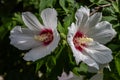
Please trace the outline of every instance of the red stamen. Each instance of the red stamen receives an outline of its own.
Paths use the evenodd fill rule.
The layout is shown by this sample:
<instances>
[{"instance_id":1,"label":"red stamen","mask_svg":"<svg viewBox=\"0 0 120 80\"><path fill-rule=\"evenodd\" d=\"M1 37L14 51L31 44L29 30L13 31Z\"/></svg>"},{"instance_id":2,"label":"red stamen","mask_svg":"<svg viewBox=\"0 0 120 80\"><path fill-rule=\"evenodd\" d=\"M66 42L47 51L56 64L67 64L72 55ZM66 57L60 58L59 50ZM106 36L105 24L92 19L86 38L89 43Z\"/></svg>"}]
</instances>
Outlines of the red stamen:
<instances>
[{"instance_id":1,"label":"red stamen","mask_svg":"<svg viewBox=\"0 0 120 80\"><path fill-rule=\"evenodd\" d=\"M75 46L75 47L77 50L82 51L84 46L86 46L86 44L84 43L79 44L81 43L78 41L78 38L82 38L86 36L85 35L79 31L78 30L73 38L73 42Z\"/></svg>"},{"instance_id":2,"label":"red stamen","mask_svg":"<svg viewBox=\"0 0 120 80\"><path fill-rule=\"evenodd\" d=\"M41 36L42 35L47 35L44 37L48 37L43 41L44 45L49 45L53 40L54 36L53 35L53 31L50 29L45 29L41 31L39 35Z\"/></svg>"}]
</instances>

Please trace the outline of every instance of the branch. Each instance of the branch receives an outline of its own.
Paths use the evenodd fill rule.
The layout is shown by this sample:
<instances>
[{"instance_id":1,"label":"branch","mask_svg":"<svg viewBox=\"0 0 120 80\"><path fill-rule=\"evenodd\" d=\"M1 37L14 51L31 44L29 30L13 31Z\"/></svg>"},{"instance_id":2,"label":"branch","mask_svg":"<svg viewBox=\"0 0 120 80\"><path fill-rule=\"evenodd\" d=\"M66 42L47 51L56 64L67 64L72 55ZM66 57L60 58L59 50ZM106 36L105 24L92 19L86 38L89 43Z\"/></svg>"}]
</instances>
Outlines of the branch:
<instances>
[{"instance_id":1,"label":"branch","mask_svg":"<svg viewBox=\"0 0 120 80\"><path fill-rule=\"evenodd\" d=\"M96 6L94 11L90 13L90 16L97 12L101 9L105 7L108 7L112 5L110 4L104 4L106 5L101 5L97 7Z\"/></svg>"}]
</instances>

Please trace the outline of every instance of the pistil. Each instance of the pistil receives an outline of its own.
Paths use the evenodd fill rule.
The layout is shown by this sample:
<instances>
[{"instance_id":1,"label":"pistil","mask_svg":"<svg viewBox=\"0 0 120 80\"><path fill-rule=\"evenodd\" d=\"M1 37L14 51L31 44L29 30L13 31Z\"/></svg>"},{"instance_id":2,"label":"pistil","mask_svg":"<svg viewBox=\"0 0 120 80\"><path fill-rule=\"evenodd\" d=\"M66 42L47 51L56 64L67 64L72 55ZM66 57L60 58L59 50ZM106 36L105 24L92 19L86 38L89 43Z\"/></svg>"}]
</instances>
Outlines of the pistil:
<instances>
[{"instance_id":1,"label":"pistil","mask_svg":"<svg viewBox=\"0 0 120 80\"><path fill-rule=\"evenodd\" d=\"M48 29L44 29L46 30L41 31L39 35L36 35L35 34L34 39L40 41L41 43L42 41L44 45L46 45L50 44L53 40L53 34L52 30Z\"/></svg>"},{"instance_id":2,"label":"pistil","mask_svg":"<svg viewBox=\"0 0 120 80\"><path fill-rule=\"evenodd\" d=\"M87 46L88 43L93 42L93 39L91 38L89 38L80 32L78 32L80 31L76 32L75 37L74 35L73 42L74 44L76 49L80 51L82 51L85 46Z\"/></svg>"}]
</instances>

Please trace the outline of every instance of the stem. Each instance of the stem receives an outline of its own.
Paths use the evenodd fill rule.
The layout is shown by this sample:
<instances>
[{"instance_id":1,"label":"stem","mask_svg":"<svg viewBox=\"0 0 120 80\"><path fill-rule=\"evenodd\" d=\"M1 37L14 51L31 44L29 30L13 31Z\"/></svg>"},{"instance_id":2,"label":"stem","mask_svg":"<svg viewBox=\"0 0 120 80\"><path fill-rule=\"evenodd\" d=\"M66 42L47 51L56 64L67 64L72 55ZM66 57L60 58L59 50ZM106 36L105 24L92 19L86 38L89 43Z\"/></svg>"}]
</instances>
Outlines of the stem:
<instances>
[{"instance_id":1,"label":"stem","mask_svg":"<svg viewBox=\"0 0 120 80\"><path fill-rule=\"evenodd\" d=\"M96 4L94 3L88 6L89 8L94 5Z\"/></svg>"},{"instance_id":2,"label":"stem","mask_svg":"<svg viewBox=\"0 0 120 80\"><path fill-rule=\"evenodd\" d=\"M104 4L106 5L101 5L97 7L96 6L94 11L90 13L90 16L97 12L98 11L102 8L111 6L111 4Z\"/></svg>"}]
</instances>

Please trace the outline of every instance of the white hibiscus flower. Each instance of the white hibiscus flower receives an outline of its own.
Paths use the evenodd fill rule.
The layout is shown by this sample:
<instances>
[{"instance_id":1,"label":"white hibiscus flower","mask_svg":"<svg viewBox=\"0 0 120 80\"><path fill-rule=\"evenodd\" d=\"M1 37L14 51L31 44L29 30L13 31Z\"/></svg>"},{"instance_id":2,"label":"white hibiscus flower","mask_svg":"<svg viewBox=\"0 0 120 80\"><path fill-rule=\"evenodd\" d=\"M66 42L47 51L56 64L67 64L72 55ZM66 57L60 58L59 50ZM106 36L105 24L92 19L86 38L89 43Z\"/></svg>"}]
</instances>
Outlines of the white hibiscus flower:
<instances>
[{"instance_id":1,"label":"white hibiscus flower","mask_svg":"<svg viewBox=\"0 0 120 80\"><path fill-rule=\"evenodd\" d=\"M71 72L67 75L63 70L63 72L60 77L58 75L58 80L83 80L83 77L82 76L78 76L74 74L74 73L70 71Z\"/></svg>"},{"instance_id":2,"label":"white hibiscus flower","mask_svg":"<svg viewBox=\"0 0 120 80\"><path fill-rule=\"evenodd\" d=\"M11 42L10 43L19 49L24 50L29 50L30 48L30 51L25 54L24 59L28 61L34 61L43 57L51 53L58 45L58 43L60 39L60 37L57 31L57 13L55 9L48 8L44 10L41 13L41 17L43 21L44 25L42 25L32 13L28 12L23 12L22 14L22 18L25 24L28 28L21 28L21 26L17 26L14 28L13 29L10 34L10 38Z\"/></svg>"},{"instance_id":3,"label":"white hibiscus flower","mask_svg":"<svg viewBox=\"0 0 120 80\"><path fill-rule=\"evenodd\" d=\"M88 80L103 80L103 73L98 73L96 74L92 77Z\"/></svg>"},{"instance_id":4,"label":"white hibiscus flower","mask_svg":"<svg viewBox=\"0 0 120 80\"><path fill-rule=\"evenodd\" d=\"M109 22L105 21L100 22L100 21L102 17L102 13L98 12L91 16L90 15L90 10L86 7L82 7L76 12L75 16L76 20L76 23L72 23L72 25L68 28L69 30L67 39L70 46L73 52L73 57L74 55L77 64L82 61L86 63L89 66L94 67L98 69L99 69L99 64L106 64L110 62L113 58L111 54L112 52L111 50L103 45L101 44L104 44L110 41L116 34L115 30L113 29L111 24Z\"/></svg>"},{"instance_id":5,"label":"white hibiscus flower","mask_svg":"<svg viewBox=\"0 0 120 80\"><path fill-rule=\"evenodd\" d=\"M59 78L59 76L58 75L58 80L84 80L84 76L80 76L76 75L72 72L70 71L69 75L68 73L67 75L64 71ZM103 73L98 73L94 75L88 80L103 80Z\"/></svg>"}]
</instances>

